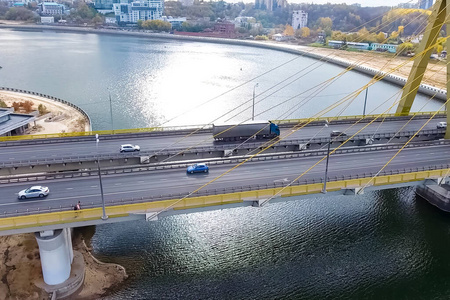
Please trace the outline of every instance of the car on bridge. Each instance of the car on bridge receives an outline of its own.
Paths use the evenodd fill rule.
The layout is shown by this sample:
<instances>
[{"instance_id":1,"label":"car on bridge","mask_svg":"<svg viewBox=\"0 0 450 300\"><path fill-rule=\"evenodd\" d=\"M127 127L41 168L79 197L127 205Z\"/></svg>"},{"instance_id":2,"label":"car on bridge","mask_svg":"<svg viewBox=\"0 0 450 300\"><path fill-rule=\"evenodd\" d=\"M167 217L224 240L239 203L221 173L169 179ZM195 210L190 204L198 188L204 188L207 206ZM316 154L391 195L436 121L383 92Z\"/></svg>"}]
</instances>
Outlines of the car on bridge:
<instances>
[{"instance_id":1,"label":"car on bridge","mask_svg":"<svg viewBox=\"0 0 450 300\"><path fill-rule=\"evenodd\" d=\"M209 167L204 163L200 163L192 165L187 168L187 172L188 174L199 173L208 173L209 171Z\"/></svg>"},{"instance_id":2,"label":"car on bridge","mask_svg":"<svg viewBox=\"0 0 450 300\"><path fill-rule=\"evenodd\" d=\"M131 152L140 151L140 146L136 145L129 144L125 144L120 146L120 151L121 153L126 152Z\"/></svg>"},{"instance_id":3,"label":"car on bridge","mask_svg":"<svg viewBox=\"0 0 450 300\"><path fill-rule=\"evenodd\" d=\"M447 122L439 122L437 125L437 127L438 129L443 128L447 128Z\"/></svg>"},{"instance_id":4,"label":"car on bridge","mask_svg":"<svg viewBox=\"0 0 450 300\"><path fill-rule=\"evenodd\" d=\"M341 137L346 136L348 135L342 131L335 130L331 132L330 135L332 137L343 136Z\"/></svg>"},{"instance_id":5,"label":"car on bridge","mask_svg":"<svg viewBox=\"0 0 450 300\"><path fill-rule=\"evenodd\" d=\"M20 199L33 198L37 198L37 197L41 198L47 196L49 193L49 188L44 186L33 186L29 188L22 190L18 193L18 198Z\"/></svg>"}]
</instances>

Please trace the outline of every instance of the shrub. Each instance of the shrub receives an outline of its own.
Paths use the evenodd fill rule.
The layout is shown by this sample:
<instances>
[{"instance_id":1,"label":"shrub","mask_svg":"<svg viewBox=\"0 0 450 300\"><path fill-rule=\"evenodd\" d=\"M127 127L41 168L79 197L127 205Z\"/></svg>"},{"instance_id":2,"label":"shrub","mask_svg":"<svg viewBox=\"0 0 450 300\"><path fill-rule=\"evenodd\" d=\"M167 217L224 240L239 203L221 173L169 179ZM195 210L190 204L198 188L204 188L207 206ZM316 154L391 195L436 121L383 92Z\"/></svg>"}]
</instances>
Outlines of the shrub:
<instances>
[{"instance_id":1,"label":"shrub","mask_svg":"<svg viewBox=\"0 0 450 300\"><path fill-rule=\"evenodd\" d=\"M41 104L39 104L38 109L40 115L43 115L49 112L47 109L45 105Z\"/></svg>"},{"instance_id":2,"label":"shrub","mask_svg":"<svg viewBox=\"0 0 450 300\"><path fill-rule=\"evenodd\" d=\"M14 102L13 101L12 106L14 109L14 111L18 112L20 109L20 105L21 107L20 103L16 102Z\"/></svg>"},{"instance_id":3,"label":"shrub","mask_svg":"<svg viewBox=\"0 0 450 300\"><path fill-rule=\"evenodd\" d=\"M268 37L265 35L259 35L255 37L255 40L268 40Z\"/></svg>"},{"instance_id":4,"label":"shrub","mask_svg":"<svg viewBox=\"0 0 450 300\"><path fill-rule=\"evenodd\" d=\"M24 109L26 113L30 113L32 110L33 102L29 100L26 101L21 103L23 108Z\"/></svg>"}]
</instances>

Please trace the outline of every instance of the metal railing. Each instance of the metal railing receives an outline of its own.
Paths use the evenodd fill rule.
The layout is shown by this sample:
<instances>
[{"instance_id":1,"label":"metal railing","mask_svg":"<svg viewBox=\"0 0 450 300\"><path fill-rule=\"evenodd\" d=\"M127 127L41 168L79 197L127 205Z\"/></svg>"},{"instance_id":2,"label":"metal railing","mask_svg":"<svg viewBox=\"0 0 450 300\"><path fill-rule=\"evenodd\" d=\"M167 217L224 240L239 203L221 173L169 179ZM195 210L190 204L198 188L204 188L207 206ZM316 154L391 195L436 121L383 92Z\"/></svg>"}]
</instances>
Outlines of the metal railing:
<instances>
[{"instance_id":1,"label":"metal railing","mask_svg":"<svg viewBox=\"0 0 450 300\"><path fill-rule=\"evenodd\" d=\"M290 185L286 182L278 182L267 184L246 185L237 187L203 190L173 206L174 209L186 209L198 207L225 204L271 197L276 195L280 197L286 197L309 194L320 193L323 187L323 177L296 181ZM447 176L450 164L417 168L409 168L382 172L372 179L377 173L363 173L345 176L332 176L327 179L327 191L335 191L343 189L352 189L370 184L370 186L377 186L390 185L424 180L426 179ZM47 206L34 209L18 209L13 212L6 212L0 213L0 230L13 227L43 225L43 223L68 222L82 221L84 212L86 210L86 218L101 217L101 204L83 202L83 210L78 212L73 212L73 206ZM144 212L149 209L154 212L156 208L163 209L171 203L187 196L187 193L173 193L175 194L157 195L147 197L131 198L106 201L108 216L125 216L132 212ZM40 214L58 213L52 217L39 218ZM62 220L62 214L71 220ZM16 221L20 219L20 224Z\"/></svg>"},{"instance_id":2,"label":"metal railing","mask_svg":"<svg viewBox=\"0 0 450 300\"><path fill-rule=\"evenodd\" d=\"M183 148L179 148L167 149L161 152L151 151L140 151L140 153L132 153L122 154L118 153L110 154L101 154L100 158L104 160L113 159L122 159L126 158L147 156L151 157L156 154L162 157L174 155L178 153L183 153L185 154L218 151L248 149L255 149L260 147L264 142L258 143L247 143L242 145L226 144L218 144L211 146L206 146L193 148L186 150ZM89 155L83 155L38 159L17 160L0 163L0 168L15 167L61 163L82 162L97 160L97 154L91 154ZM417 131L406 131L398 133L396 132L387 133L363 134L357 135L351 140L381 139L385 139L395 137L409 137L414 135ZM279 142L273 147L282 147L295 145L318 144L328 143L330 137L318 137L320 138L308 139L302 139L284 140ZM443 136L445 132L445 129L432 129L421 131L416 137L424 135L430 136L431 135ZM335 142L342 142L349 138L347 136L335 137Z\"/></svg>"}]
</instances>

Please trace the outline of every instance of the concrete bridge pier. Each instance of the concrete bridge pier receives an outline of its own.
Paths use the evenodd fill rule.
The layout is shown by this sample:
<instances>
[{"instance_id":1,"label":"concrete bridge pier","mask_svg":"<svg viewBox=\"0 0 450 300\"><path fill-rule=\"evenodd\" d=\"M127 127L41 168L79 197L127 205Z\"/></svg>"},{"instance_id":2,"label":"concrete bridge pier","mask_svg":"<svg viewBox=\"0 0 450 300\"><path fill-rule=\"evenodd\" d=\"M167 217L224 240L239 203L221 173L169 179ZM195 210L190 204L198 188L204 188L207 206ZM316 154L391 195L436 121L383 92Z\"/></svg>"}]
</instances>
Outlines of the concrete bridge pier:
<instances>
[{"instance_id":1,"label":"concrete bridge pier","mask_svg":"<svg viewBox=\"0 0 450 300\"><path fill-rule=\"evenodd\" d=\"M84 282L84 259L80 252L74 252L72 247L71 228L63 228L65 229L50 230L46 231L36 232L35 236L38 243L41 261L43 277L44 282L36 284L48 293L53 294L56 299L62 299L67 297L80 290Z\"/></svg>"},{"instance_id":2,"label":"concrete bridge pier","mask_svg":"<svg viewBox=\"0 0 450 300\"><path fill-rule=\"evenodd\" d=\"M428 183L417 187L416 190L416 194L422 198L426 200L431 204L444 211L450 212L450 177L444 177L440 178L437 178L433 180L429 180Z\"/></svg>"}]
</instances>

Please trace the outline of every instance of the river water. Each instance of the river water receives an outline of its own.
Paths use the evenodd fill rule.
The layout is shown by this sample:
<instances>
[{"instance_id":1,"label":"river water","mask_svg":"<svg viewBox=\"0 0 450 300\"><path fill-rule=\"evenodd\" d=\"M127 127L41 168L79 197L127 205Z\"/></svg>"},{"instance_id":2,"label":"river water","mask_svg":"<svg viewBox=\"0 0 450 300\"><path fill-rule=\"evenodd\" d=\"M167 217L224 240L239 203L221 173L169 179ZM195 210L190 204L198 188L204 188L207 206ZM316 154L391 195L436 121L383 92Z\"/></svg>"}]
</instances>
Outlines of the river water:
<instances>
[{"instance_id":1,"label":"river water","mask_svg":"<svg viewBox=\"0 0 450 300\"><path fill-rule=\"evenodd\" d=\"M118 300L123 299L449 299L450 257L447 252L450 242L450 222L448 216L415 197L413 187L368 193L360 196L324 197L269 204L262 208L240 208L166 217L156 222L131 222L98 226L92 240L93 252L100 260L122 264L130 276L123 286L104 299ZM275 119L309 117L368 83L371 77L349 72L327 87L320 84L344 70L329 64L320 65L314 60L275 51L237 46L88 34L0 30L0 86L36 91L68 100L86 110L93 120L93 129L149 127L161 124L172 125L201 124L228 119L240 121L250 118L252 97L255 90L255 112L258 119ZM383 112L398 98L399 88L388 83L377 83L368 89L367 111ZM343 115L362 114L365 89L344 110ZM435 110L442 104L419 95L412 110ZM335 115L343 109L339 107L324 115Z\"/></svg>"}]
</instances>

